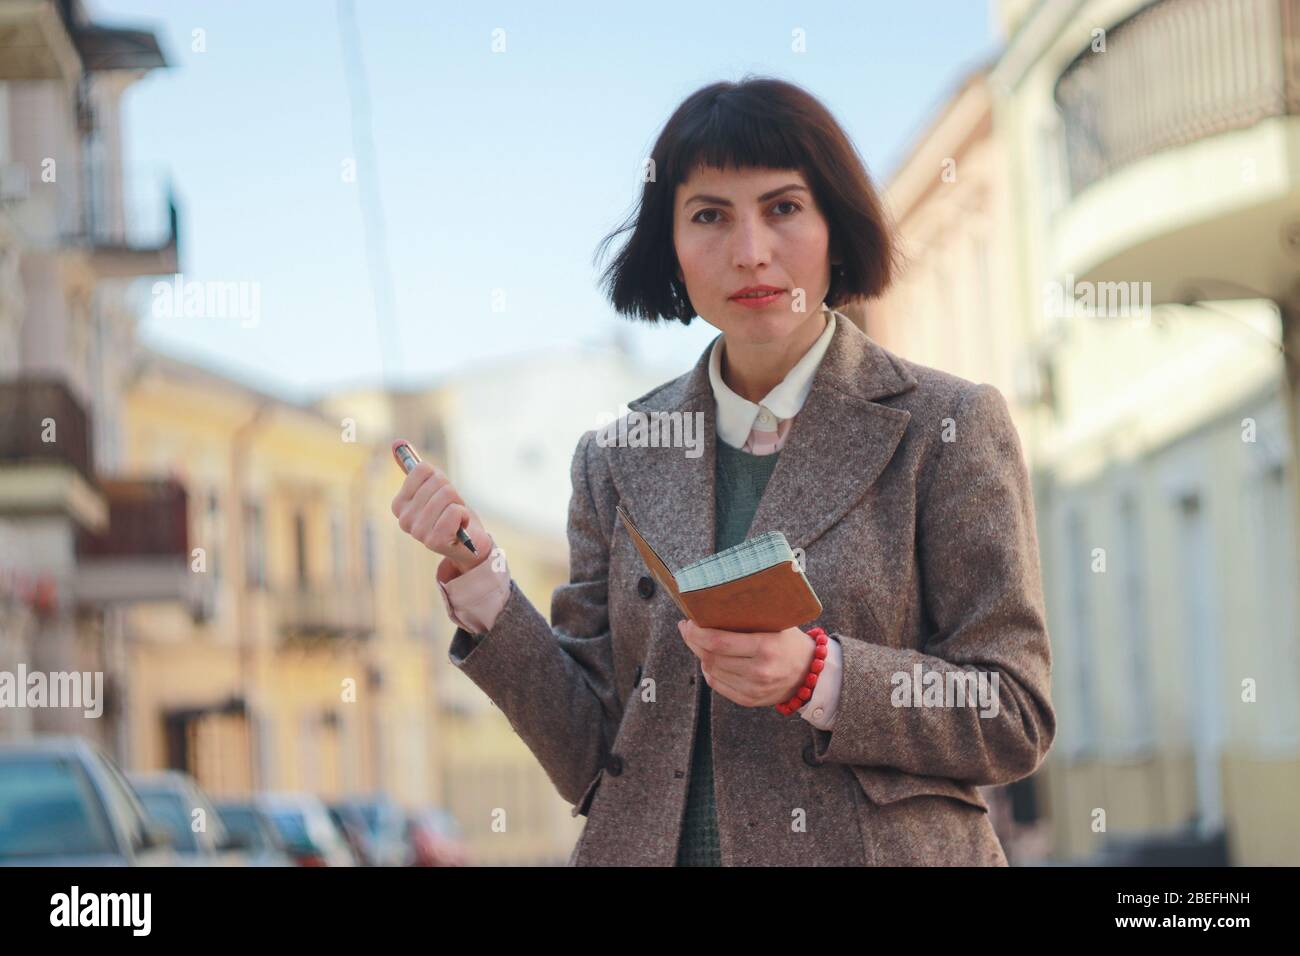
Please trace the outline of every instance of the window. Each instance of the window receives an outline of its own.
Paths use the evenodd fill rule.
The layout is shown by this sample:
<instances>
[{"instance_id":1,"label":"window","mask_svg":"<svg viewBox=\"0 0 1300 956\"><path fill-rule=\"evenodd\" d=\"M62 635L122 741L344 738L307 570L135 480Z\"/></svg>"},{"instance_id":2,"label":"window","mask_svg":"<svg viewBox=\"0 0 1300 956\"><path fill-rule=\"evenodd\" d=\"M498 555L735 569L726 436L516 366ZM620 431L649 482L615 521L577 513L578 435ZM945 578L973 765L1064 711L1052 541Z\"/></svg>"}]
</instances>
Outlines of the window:
<instances>
[{"instance_id":1,"label":"window","mask_svg":"<svg viewBox=\"0 0 1300 956\"><path fill-rule=\"evenodd\" d=\"M366 519L363 525L363 550L364 572L368 583L374 584L376 577L376 562L375 529L371 519Z\"/></svg>"},{"instance_id":2,"label":"window","mask_svg":"<svg viewBox=\"0 0 1300 956\"><path fill-rule=\"evenodd\" d=\"M306 528L305 517L300 510L294 514L294 532L296 577L300 589L305 589L308 582L307 559Z\"/></svg>"},{"instance_id":3,"label":"window","mask_svg":"<svg viewBox=\"0 0 1300 956\"><path fill-rule=\"evenodd\" d=\"M1178 534L1177 541L1183 612L1181 627L1183 632L1187 689L1185 705L1191 742L1196 798L1195 809L1198 832L1203 836L1221 826L1224 815L1221 761L1223 720L1221 695L1223 676L1218 651L1219 642L1217 576L1214 564L1214 543L1208 505L1199 487L1187 486L1176 492L1174 505Z\"/></svg>"},{"instance_id":4,"label":"window","mask_svg":"<svg viewBox=\"0 0 1300 956\"><path fill-rule=\"evenodd\" d=\"M1259 679L1259 705L1267 716L1262 734L1273 749L1292 753L1300 741L1300 722L1295 691L1300 670L1297 666L1296 609L1295 585L1297 572L1291 517L1293 511L1286 483L1283 465L1280 460L1255 473L1253 495L1257 533L1252 536L1256 544L1257 573L1254 577L1259 589L1259 604L1262 614L1260 640L1262 655L1256 659L1263 667Z\"/></svg>"},{"instance_id":5,"label":"window","mask_svg":"<svg viewBox=\"0 0 1300 956\"><path fill-rule=\"evenodd\" d=\"M337 583L343 581L346 576L346 570L345 531L342 516L335 510L330 518L331 559L333 580Z\"/></svg>"},{"instance_id":6,"label":"window","mask_svg":"<svg viewBox=\"0 0 1300 956\"><path fill-rule=\"evenodd\" d=\"M146 790L139 795L149 816L155 823L164 827L169 831L172 837L174 848L179 852L190 854L199 853L200 847L192 826L191 810L181 798L179 794L168 792Z\"/></svg>"},{"instance_id":7,"label":"window","mask_svg":"<svg viewBox=\"0 0 1300 956\"><path fill-rule=\"evenodd\" d=\"M264 560L264 541L263 518L261 506L255 502L246 502L244 506L246 584L250 587L263 588L266 584L266 570Z\"/></svg>"},{"instance_id":8,"label":"window","mask_svg":"<svg viewBox=\"0 0 1300 956\"><path fill-rule=\"evenodd\" d=\"M1080 507L1075 506L1068 512L1066 538L1068 553L1069 585L1070 591L1068 601L1074 684L1077 695L1077 718L1076 751L1079 755L1094 753L1097 743L1098 715L1094 669L1093 629L1091 598L1092 579L1091 554L1084 515Z\"/></svg>"},{"instance_id":9,"label":"window","mask_svg":"<svg viewBox=\"0 0 1300 956\"><path fill-rule=\"evenodd\" d=\"M222 529L220 515L220 500L216 489L211 489L208 494L202 528L203 539L199 544L206 549L208 568L213 578L214 587L220 588L222 571L221 560L221 551Z\"/></svg>"},{"instance_id":10,"label":"window","mask_svg":"<svg viewBox=\"0 0 1300 956\"><path fill-rule=\"evenodd\" d=\"M111 853L118 849L104 806L81 765L73 759L43 754L13 754L0 757L0 857L10 861L35 860L41 857L64 857Z\"/></svg>"},{"instance_id":11,"label":"window","mask_svg":"<svg viewBox=\"0 0 1300 956\"><path fill-rule=\"evenodd\" d=\"M1130 708L1128 726L1129 741L1135 749L1148 749L1155 743L1154 683L1150 654L1150 637L1147 620L1147 597L1145 556L1139 511L1135 494L1129 491L1122 498L1120 504L1121 532L1124 540L1122 560L1123 606L1131 692L1127 695Z\"/></svg>"}]
</instances>

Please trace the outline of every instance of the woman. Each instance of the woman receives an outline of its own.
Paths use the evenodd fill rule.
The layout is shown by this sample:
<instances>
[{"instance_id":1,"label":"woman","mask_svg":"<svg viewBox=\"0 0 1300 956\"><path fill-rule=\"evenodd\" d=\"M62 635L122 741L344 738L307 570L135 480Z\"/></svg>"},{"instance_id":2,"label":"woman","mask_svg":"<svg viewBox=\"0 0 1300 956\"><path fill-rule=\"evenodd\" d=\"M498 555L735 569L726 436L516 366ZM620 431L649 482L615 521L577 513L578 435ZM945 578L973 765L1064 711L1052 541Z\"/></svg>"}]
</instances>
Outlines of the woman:
<instances>
[{"instance_id":1,"label":"woman","mask_svg":"<svg viewBox=\"0 0 1300 956\"><path fill-rule=\"evenodd\" d=\"M570 865L1007 865L978 786L1007 784L1036 770L1054 738L1050 666L1031 493L1017 435L999 390L902 359L866 337L834 306L881 293L891 280L891 241L878 197L850 140L822 104L800 88L767 78L701 88L678 108L659 136L629 240L605 274L615 310L647 321L703 319L721 332L688 372L629 403L629 416L680 415L703 423L703 453L615 438L625 430L587 431L574 453L569 514L570 581L554 592L549 624L511 578L486 529L440 470L425 462L410 473L392 504L402 529L444 557L436 576L456 629L449 658L496 702L586 825ZM771 529L783 531L824 608L817 622L760 635L699 628L655 584L615 512L621 502L673 569ZM454 540L460 526L484 546L476 557Z\"/></svg>"}]
</instances>

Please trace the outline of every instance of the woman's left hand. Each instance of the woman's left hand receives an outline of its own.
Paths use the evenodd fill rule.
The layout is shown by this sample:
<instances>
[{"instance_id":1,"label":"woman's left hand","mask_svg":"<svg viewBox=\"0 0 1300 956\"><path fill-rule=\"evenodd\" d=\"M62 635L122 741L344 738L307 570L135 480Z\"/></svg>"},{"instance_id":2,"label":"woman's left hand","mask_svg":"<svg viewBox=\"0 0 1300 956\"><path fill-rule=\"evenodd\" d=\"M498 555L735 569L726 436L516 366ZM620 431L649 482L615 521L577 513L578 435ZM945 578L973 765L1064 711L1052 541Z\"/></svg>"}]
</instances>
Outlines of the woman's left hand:
<instances>
[{"instance_id":1,"label":"woman's left hand","mask_svg":"<svg viewBox=\"0 0 1300 956\"><path fill-rule=\"evenodd\" d=\"M749 633L699 627L689 620L682 620L678 625L684 641L701 662L701 669L710 688L741 706L752 707L770 706L788 701L803 684L813 658L816 640L796 626L776 632L757 632Z\"/></svg>"}]
</instances>

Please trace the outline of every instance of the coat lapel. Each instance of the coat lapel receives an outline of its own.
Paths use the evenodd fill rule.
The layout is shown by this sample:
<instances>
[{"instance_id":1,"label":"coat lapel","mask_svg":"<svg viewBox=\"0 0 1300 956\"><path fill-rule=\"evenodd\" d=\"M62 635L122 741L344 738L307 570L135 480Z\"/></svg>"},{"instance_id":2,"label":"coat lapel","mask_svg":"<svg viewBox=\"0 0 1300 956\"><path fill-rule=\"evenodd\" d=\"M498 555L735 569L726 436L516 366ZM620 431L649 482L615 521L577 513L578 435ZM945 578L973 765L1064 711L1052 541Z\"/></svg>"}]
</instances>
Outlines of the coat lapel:
<instances>
[{"instance_id":1,"label":"coat lapel","mask_svg":"<svg viewBox=\"0 0 1300 956\"><path fill-rule=\"evenodd\" d=\"M918 382L899 361L839 313L833 337L814 375L806 402L794 420L746 537L774 530L782 531L792 548L805 548L836 522L863 497L891 459L907 427L911 412L877 402L914 388ZM707 370L711 342L688 373L628 403L632 412L682 412L682 422L703 423L703 453L692 459L684 447L612 446L611 465L623 504L672 570L713 553L715 538L715 470L716 408Z\"/></svg>"}]
</instances>

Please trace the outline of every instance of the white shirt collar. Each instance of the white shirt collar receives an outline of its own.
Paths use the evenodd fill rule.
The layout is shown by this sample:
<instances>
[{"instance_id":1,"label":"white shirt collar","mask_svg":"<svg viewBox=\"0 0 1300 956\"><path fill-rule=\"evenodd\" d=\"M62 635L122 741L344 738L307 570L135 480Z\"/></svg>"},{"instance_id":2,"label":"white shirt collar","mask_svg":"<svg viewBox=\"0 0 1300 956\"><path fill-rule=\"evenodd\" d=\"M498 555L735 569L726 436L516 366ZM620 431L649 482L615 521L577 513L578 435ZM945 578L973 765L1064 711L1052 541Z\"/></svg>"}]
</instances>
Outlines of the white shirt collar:
<instances>
[{"instance_id":1,"label":"white shirt collar","mask_svg":"<svg viewBox=\"0 0 1300 956\"><path fill-rule=\"evenodd\" d=\"M775 431L779 421L793 417L801 408L811 388L813 376L829 345L835 329L836 313L823 304L828 321L823 333L777 385L757 404L742 397L727 386L721 375L723 335L716 339L710 353L709 374L715 401L717 434L720 439L735 448L742 448L761 413L765 410L775 419L760 426L767 430Z\"/></svg>"}]
</instances>

